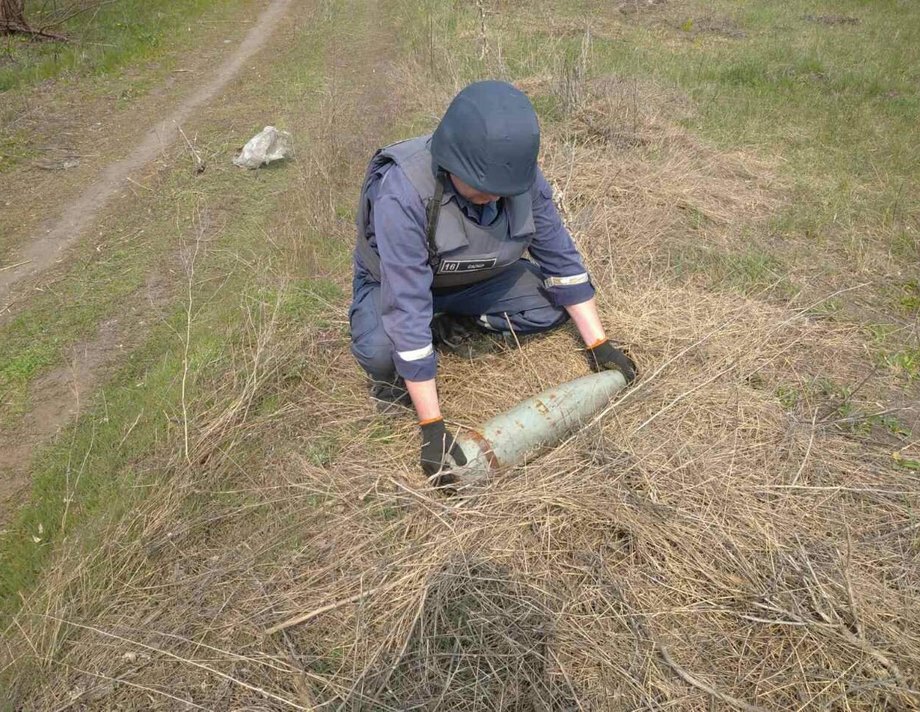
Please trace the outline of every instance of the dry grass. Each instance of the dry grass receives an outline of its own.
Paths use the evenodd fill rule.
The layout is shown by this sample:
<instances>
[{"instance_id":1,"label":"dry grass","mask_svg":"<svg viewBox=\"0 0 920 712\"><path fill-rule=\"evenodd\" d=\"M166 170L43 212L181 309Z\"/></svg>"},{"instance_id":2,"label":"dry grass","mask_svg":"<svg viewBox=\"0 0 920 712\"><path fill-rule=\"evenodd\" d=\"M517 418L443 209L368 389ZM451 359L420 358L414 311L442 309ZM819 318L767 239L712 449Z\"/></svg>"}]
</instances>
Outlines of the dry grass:
<instances>
[{"instance_id":1,"label":"dry grass","mask_svg":"<svg viewBox=\"0 0 920 712\"><path fill-rule=\"evenodd\" d=\"M715 247L741 244L745 227L764 219L783 197L769 166L704 147L666 121L667 106L650 89L609 82L594 85L566 120L548 129L545 163L601 294L603 317L617 339L629 344L643 372L641 380L588 428L546 456L508 472L464 499L441 499L426 488L417 468L411 419L384 420L370 412L342 332L306 326L296 336L272 331L270 315L253 315L254 359L245 382L226 382L212 402L230 404L203 415L190 467L179 454L163 471L163 487L138 511L113 524L91 558L76 563L60 559L16 620L8 657L30 660L41 684L23 672L19 699L24 709L421 709L480 710L911 709L920 701L920 576L917 564L917 475L896 468L885 445L854 439L838 421L835 404L808 387L819 377L858 383L867 357L850 329L812 318L816 303L767 301L668 276L666 266L673 246L692 241ZM483 419L542 387L586 372L572 332L525 340L522 349L470 361L446 356L440 373L446 411L459 423ZM435 115L449 95L407 85L406 95ZM251 407L263 395L285 392L286 403L268 414ZM612 106L630 107L634 91L649 110L619 121ZM784 410L775 392L793 386L804 394L796 407ZM312 611L309 621L269 635L272 625ZM687 209L703 214L702 226L688 229ZM329 230L347 240L350 226L330 221Z\"/></svg>"}]
</instances>

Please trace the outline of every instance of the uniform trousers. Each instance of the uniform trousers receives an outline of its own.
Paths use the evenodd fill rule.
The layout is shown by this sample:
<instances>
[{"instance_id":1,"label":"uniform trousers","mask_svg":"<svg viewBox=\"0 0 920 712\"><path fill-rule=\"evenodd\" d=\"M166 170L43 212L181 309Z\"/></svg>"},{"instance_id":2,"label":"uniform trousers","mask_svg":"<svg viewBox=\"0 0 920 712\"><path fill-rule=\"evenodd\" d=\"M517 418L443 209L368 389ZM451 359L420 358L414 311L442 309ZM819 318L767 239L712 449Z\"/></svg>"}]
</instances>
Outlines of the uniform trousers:
<instances>
[{"instance_id":1,"label":"uniform trousers","mask_svg":"<svg viewBox=\"0 0 920 712\"><path fill-rule=\"evenodd\" d=\"M474 317L483 328L499 332L513 331L518 334L530 334L548 330L563 324L569 316L564 308L553 304L543 285L543 277L538 267L527 259L521 259L493 277L467 286L448 290L433 290L433 312ZM352 345L352 352L362 367L374 381L393 382L397 377L393 359L394 347L383 327L381 316L381 288L378 282L364 280L356 276L353 285L353 300L349 315Z\"/></svg>"}]
</instances>

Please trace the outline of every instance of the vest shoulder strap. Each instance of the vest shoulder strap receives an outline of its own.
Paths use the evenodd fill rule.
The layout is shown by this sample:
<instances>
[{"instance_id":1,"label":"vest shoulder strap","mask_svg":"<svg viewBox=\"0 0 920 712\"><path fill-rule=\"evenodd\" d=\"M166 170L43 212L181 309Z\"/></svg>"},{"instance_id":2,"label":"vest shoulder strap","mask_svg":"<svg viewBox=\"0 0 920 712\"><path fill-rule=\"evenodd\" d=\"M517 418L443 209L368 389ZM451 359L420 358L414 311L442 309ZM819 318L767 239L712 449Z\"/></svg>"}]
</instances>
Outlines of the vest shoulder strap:
<instances>
[{"instance_id":1,"label":"vest shoulder strap","mask_svg":"<svg viewBox=\"0 0 920 712\"><path fill-rule=\"evenodd\" d=\"M426 205L426 236L429 265L436 271L441 263L435 239L443 196L445 175L443 171L434 172L431 155L428 149L430 136L426 135L387 146L380 152L381 156L394 162L399 166Z\"/></svg>"},{"instance_id":2,"label":"vest shoulder strap","mask_svg":"<svg viewBox=\"0 0 920 712\"><path fill-rule=\"evenodd\" d=\"M446 178L445 172L439 170L435 179L435 187L434 194L429 202L427 209L427 217L426 236L428 255L428 262L434 272L436 272L441 263L441 259L437 249L436 236L440 212L444 189L444 181Z\"/></svg>"}]
</instances>

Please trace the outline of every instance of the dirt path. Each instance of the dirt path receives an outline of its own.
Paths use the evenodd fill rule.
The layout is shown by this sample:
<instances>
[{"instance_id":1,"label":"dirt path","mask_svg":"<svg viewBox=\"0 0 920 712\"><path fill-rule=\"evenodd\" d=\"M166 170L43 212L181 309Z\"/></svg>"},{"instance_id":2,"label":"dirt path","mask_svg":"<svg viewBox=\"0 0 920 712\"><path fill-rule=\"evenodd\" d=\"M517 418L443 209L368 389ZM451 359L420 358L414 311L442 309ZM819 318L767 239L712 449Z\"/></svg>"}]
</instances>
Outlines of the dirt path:
<instances>
[{"instance_id":1,"label":"dirt path","mask_svg":"<svg viewBox=\"0 0 920 712\"><path fill-rule=\"evenodd\" d=\"M59 216L33 237L11 260L11 265L0 271L0 301L9 301L14 286L28 278L37 276L57 260L61 252L76 241L132 173L142 168L178 138L176 127L186 121L197 109L222 91L248 60L267 43L292 0L272 0L237 49L214 72L209 79L178 104L171 114L148 130L139 144L124 158L106 166L95 181L73 202L65 207Z\"/></svg>"}]
</instances>

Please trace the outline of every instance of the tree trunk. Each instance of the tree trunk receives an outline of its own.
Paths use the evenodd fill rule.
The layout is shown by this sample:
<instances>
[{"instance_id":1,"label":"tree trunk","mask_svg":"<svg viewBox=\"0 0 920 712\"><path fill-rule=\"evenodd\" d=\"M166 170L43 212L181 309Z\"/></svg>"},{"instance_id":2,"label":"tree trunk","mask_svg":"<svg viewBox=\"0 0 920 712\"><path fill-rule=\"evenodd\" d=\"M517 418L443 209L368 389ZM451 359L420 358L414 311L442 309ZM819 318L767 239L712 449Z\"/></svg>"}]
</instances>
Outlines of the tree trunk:
<instances>
[{"instance_id":1,"label":"tree trunk","mask_svg":"<svg viewBox=\"0 0 920 712\"><path fill-rule=\"evenodd\" d=\"M29 27L24 16L24 0L0 0L0 33L8 33L28 31Z\"/></svg>"},{"instance_id":2,"label":"tree trunk","mask_svg":"<svg viewBox=\"0 0 920 712\"><path fill-rule=\"evenodd\" d=\"M24 9L24 0L0 0L0 35L11 34L25 34L34 40L45 41L65 41L67 37L48 31L43 28L36 29L31 27L25 18Z\"/></svg>"}]
</instances>

